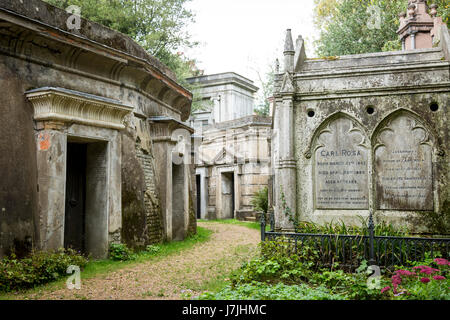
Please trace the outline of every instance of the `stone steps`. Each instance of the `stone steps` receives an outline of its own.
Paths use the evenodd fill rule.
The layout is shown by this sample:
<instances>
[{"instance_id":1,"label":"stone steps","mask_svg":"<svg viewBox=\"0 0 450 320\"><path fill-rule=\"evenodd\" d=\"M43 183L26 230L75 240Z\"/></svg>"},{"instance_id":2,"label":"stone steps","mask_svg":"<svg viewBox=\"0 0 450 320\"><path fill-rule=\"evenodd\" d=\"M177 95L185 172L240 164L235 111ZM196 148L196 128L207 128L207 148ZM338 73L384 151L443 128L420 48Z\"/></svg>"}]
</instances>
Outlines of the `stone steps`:
<instances>
[{"instance_id":1,"label":"stone steps","mask_svg":"<svg viewBox=\"0 0 450 320\"><path fill-rule=\"evenodd\" d=\"M244 221L251 222L257 222L257 218L252 216L248 216L250 217L246 217L244 220Z\"/></svg>"}]
</instances>

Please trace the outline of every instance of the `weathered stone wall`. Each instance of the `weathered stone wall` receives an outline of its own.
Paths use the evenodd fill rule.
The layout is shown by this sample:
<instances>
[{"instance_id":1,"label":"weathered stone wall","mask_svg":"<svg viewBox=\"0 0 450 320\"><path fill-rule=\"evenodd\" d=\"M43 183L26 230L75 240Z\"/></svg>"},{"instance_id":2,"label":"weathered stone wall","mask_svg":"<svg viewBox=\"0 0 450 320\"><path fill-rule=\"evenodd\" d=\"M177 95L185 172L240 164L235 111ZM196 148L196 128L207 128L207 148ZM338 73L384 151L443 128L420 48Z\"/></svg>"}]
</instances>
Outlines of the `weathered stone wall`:
<instances>
[{"instance_id":1,"label":"weathered stone wall","mask_svg":"<svg viewBox=\"0 0 450 320\"><path fill-rule=\"evenodd\" d=\"M19 257L31 250L35 234L35 219L38 218L36 152L32 114L32 108L21 93L24 89L21 79L15 75L14 70L0 61L0 86L4 92L0 96L0 111L2 122L0 128L0 248L0 257L14 250Z\"/></svg>"},{"instance_id":2,"label":"weathered stone wall","mask_svg":"<svg viewBox=\"0 0 450 320\"><path fill-rule=\"evenodd\" d=\"M299 219L321 223L341 220L350 224L359 224L372 211L377 222L385 220L399 226L407 226L414 232L448 233L449 175L449 137L448 110L450 86L449 60L446 55L448 45L445 41L448 30L444 26L441 46L437 48L346 56L329 59L300 59L286 65L291 68L276 77L275 92L273 166L275 172L274 183L274 201L276 205L276 228L288 230L293 228L286 216L281 197L285 197L285 203ZM285 57L289 61L293 48L291 43L285 51ZM299 41L295 56L301 56L303 42ZM292 42L289 30L286 44Z\"/></svg>"},{"instance_id":3,"label":"weathered stone wall","mask_svg":"<svg viewBox=\"0 0 450 320\"><path fill-rule=\"evenodd\" d=\"M241 219L255 215L251 201L257 191L268 185L268 181L270 174L270 159L269 150L271 130L270 125L271 119L268 117L250 116L230 121L218 123L212 126L207 127L203 134L204 138L199 149L199 155L204 164L197 166L197 172L203 180L207 176L208 195L201 195L207 197L207 208L202 208L202 218L213 219L225 218L230 215L225 213L229 200L222 197L229 192L229 179L228 175L232 174L234 183L234 204L235 212L231 215Z\"/></svg>"},{"instance_id":4,"label":"weathered stone wall","mask_svg":"<svg viewBox=\"0 0 450 320\"><path fill-rule=\"evenodd\" d=\"M155 150L151 143L149 117L165 115L178 120L186 120L189 114L192 95L176 83L170 70L148 54L128 37L97 24L82 19L81 30L66 31L67 13L38 0L30 0L25 2L0 0L0 80L5 90L0 108L3 116L2 133L0 140L1 157L0 206L0 256L15 246L17 251L29 251L33 239L37 248L46 249L49 241L53 241L52 247L61 246L61 223L53 224L65 214L59 200L59 205L45 202L48 190L59 191L64 197L64 183L58 190L51 188L55 181L65 181L65 145L69 137L84 141L99 139L109 143L108 164L105 175L112 182L107 187L109 195L107 201L109 216L107 229L110 242L124 242L133 247L141 247L147 244L161 241L164 236L161 207L162 194L156 189L155 159L166 155L168 150ZM33 106L24 95L28 90L47 87L69 89L90 99L100 99L106 103L117 103L132 107L132 111L125 119L124 130L118 128L101 128L105 123L86 120L83 126L68 118L54 125L46 121L33 121ZM60 163L55 162L54 155L46 149L37 163L41 133L50 133L41 143L61 143ZM49 165L54 167L47 177L45 171ZM57 217L48 217L48 212L57 213ZM59 150L49 148L52 153Z\"/></svg>"}]
</instances>

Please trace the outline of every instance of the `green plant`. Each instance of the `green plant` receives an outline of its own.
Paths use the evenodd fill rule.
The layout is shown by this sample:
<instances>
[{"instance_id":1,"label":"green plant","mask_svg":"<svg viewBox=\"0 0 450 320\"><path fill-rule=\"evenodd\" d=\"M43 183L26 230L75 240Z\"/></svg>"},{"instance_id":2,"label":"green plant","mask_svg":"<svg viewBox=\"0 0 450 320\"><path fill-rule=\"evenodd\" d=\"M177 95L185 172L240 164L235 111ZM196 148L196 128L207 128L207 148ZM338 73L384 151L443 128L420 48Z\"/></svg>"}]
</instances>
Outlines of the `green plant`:
<instances>
[{"instance_id":1,"label":"green plant","mask_svg":"<svg viewBox=\"0 0 450 320\"><path fill-rule=\"evenodd\" d=\"M89 260L73 250L69 249L61 249L54 252L51 251L47 252L42 251L38 252L32 252L28 257L18 260L14 254L0 261L0 291L6 292L14 290L25 289L30 288L62 278L66 275L67 268L71 265L75 265L84 268Z\"/></svg>"},{"instance_id":2,"label":"green plant","mask_svg":"<svg viewBox=\"0 0 450 320\"><path fill-rule=\"evenodd\" d=\"M136 260L136 255L134 254L132 250L127 247L126 244L118 243L120 244L111 243L113 244L110 244L109 252L109 256L111 260L120 261Z\"/></svg>"},{"instance_id":3,"label":"green plant","mask_svg":"<svg viewBox=\"0 0 450 320\"><path fill-rule=\"evenodd\" d=\"M263 188L256 192L254 196L251 200L251 204L253 205L255 211L260 212L267 213L268 209L268 189L267 187L263 187Z\"/></svg>"},{"instance_id":4,"label":"green plant","mask_svg":"<svg viewBox=\"0 0 450 320\"><path fill-rule=\"evenodd\" d=\"M156 245L147 245L146 249L146 253L147 252L151 254L155 254L159 252L160 252L161 248L160 246Z\"/></svg>"},{"instance_id":5,"label":"green plant","mask_svg":"<svg viewBox=\"0 0 450 320\"><path fill-rule=\"evenodd\" d=\"M280 196L281 206L284 213L286 217L288 217L289 222L291 222L294 227L294 229L297 233L298 227L298 220L297 220L295 212L292 211L292 210L287 204L286 198L282 186L280 186Z\"/></svg>"},{"instance_id":6,"label":"green plant","mask_svg":"<svg viewBox=\"0 0 450 320\"><path fill-rule=\"evenodd\" d=\"M253 299L260 300L345 300L344 296L333 294L326 288L322 286L312 288L306 284L292 285L287 285L283 283L277 283L276 285L272 285L265 283L254 281L253 282L240 285L235 287L227 286L217 293L206 292L199 296L198 300L255 300Z\"/></svg>"},{"instance_id":7,"label":"green plant","mask_svg":"<svg viewBox=\"0 0 450 320\"><path fill-rule=\"evenodd\" d=\"M434 259L427 259L421 262L410 262L415 266L411 268L400 268L396 270L391 278L391 284L383 288L380 292L393 299L408 300L450 300L450 288L449 271L450 263L447 259L436 258Z\"/></svg>"}]
</instances>

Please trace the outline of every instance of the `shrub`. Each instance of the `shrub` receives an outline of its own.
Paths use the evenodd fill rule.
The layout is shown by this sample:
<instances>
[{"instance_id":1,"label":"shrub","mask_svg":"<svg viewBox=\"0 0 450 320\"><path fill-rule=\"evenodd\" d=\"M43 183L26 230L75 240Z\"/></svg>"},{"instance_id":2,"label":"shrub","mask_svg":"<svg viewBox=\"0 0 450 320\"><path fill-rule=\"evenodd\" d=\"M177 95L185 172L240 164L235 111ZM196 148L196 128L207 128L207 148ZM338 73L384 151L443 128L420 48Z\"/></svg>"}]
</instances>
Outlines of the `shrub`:
<instances>
[{"instance_id":1,"label":"shrub","mask_svg":"<svg viewBox=\"0 0 450 320\"><path fill-rule=\"evenodd\" d=\"M251 203L253 206L255 211L267 213L268 211L268 189L269 188L265 187L255 193L254 197L251 199Z\"/></svg>"},{"instance_id":2,"label":"shrub","mask_svg":"<svg viewBox=\"0 0 450 320\"><path fill-rule=\"evenodd\" d=\"M25 289L30 288L59 279L67 275L66 273L68 266L75 265L84 268L88 261L86 258L70 249L61 249L55 252L32 252L30 256L18 260L14 254L0 261L0 291L6 292L14 290Z\"/></svg>"},{"instance_id":3,"label":"shrub","mask_svg":"<svg viewBox=\"0 0 450 320\"><path fill-rule=\"evenodd\" d=\"M366 272L368 267L367 262L363 261L360 267L356 271L355 273L347 273L342 270L333 271L323 270L320 272L315 273L311 279L310 283L315 285L320 284L326 287L333 293L343 295L352 300L363 300L382 299L383 296L378 288L369 288L367 285L368 276Z\"/></svg>"},{"instance_id":4,"label":"shrub","mask_svg":"<svg viewBox=\"0 0 450 320\"><path fill-rule=\"evenodd\" d=\"M304 284L296 285L286 285L282 283L279 283L275 285L269 285L265 283L257 282L253 282L248 284L243 284L236 287L227 286L217 293L205 293L199 296L199 300L279 300L345 300L344 296L333 294L326 288L322 286L316 288L312 288Z\"/></svg>"},{"instance_id":5,"label":"shrub","mask_svg":"<svg viewBox=\"0 0 450 320\"><path fill-rule=\"evenodd\" d=\"M131 249L129 249L126 245L121 243L117 244L112 243L110 246L109 251L109 255L110 259L117 261L124 261L133 260L137 257L136 256Z\"/></svg>"},{"instance_id":6,"label":"shrub","mask_svg":"<svg viewBox=\"0 0 450 320\"><path fill-rule=\"evenodd\" d=\"M346 225L342 219L337 222L330 221L332 222L322 224L318 224L311 222L303 221L297 222L295 231L299 233L331 234L335 234L342 235L346 234L353 235L369 235L368 220L360 216L359 217L361 226L350 225ZM406 227L396 227L391 224L384 221L375 224L374 233L375 236L409 236L409 233Z\"/></svg>"},{"instance_id":7,"label":"shrub","mask_svg":"<svg viewBox=\"0 0 450 320\"><path fill-rule=\"evenodd\" d=\"M146 250L147 253L154 254L158 253L161 249L159 246L155 245L147 245Z\"/></svg>"},{"instance_id":8,"label":"shrub","mask_svg":"<svg viewBox=\"0 0 450 320\"><path fill-rule=\"evenodd\" d=\"M245 283L249 283L253 281L263 281L276 283L281 281L285 283L294 284L308 279L312 273L311 269L315 267L315 260L317 256L315 251L307 247L302 248L301 253L290 252L290 248L282 238L275 241L268 241L260 244L261 250L261 255L243 264L240 269L236 270L231 276L231 280L234 285Z\"/></svg>"}]
</instances>

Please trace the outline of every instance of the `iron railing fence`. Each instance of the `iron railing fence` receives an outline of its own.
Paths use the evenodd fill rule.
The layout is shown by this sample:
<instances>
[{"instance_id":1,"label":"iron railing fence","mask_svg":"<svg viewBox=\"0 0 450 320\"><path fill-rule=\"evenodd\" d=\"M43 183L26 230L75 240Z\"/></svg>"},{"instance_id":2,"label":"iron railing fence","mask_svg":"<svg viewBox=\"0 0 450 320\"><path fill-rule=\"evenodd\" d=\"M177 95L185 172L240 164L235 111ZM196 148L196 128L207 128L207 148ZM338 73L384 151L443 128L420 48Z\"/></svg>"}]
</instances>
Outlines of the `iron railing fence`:
<instances>
[{"instance_id":1,"label":"iron railing fence","mask_svg":"<svg viewBox=\"0 0 450 320\"><path fill-rule=\"evenodd\" d=\"M380 267L390 269L394 266L408 265L408 261L420 261L426 258L431 258L438 257L449 258L449 254L450 238L429 238L409 237L387 236L373 236L374 225L371 217L369 220L369 235L363 235L319 234L303 233L293 233L275 232L274 229L273 217L270 218L271 231L266 231L266 220L263 214L261 220L261 241L271 241L278 240L283 247L292 253L296 253L303 245L316 250L319 255L317 263L323 267L331 267L336 265L345 270L352 271L359 267L363 260L368 261L369 265L376 265Z\"/></svg>"}]
</instances>

